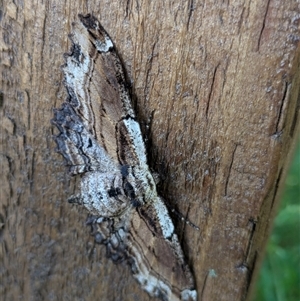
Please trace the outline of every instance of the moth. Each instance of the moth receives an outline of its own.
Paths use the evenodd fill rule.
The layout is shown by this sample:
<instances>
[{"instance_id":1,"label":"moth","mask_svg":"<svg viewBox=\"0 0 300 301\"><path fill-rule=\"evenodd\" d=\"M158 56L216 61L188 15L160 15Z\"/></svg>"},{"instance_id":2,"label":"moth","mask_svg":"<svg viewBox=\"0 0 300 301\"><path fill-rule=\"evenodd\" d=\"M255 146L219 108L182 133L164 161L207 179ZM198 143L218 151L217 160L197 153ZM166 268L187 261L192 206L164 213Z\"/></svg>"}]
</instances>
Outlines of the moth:
<instances>
[{"instance_id":1,"label":"moth","mask_svg":"<svg viewBox=\"0 0 300 301\"><path fill-rule=\"evenodd\" d=\"M85 16L79 14L79 21L72 24L73 30L70 37L72 43L71 52L64 55L65 63L62 67L64 75L64 83L69 96L60 109L54 109L54 117L52 122L60 132L55 138L58 152L65 158L71 175L81 175L80 194L70 197L69 202L82 204L91 214L88 221L97 242L106 246L108 256L115 262L125 260L129 263L134 277L146 292L163 300L174 300L191 301L197 298L193 277L189 268L185 262L183 253L177 236L174 232L174 226L162 198L158 196L155 182L147 164L146 152L139 124L132 108L130 95L128 91L122 65L111 39L95 17L89 14Z\"/></svg>"}]
</instances>

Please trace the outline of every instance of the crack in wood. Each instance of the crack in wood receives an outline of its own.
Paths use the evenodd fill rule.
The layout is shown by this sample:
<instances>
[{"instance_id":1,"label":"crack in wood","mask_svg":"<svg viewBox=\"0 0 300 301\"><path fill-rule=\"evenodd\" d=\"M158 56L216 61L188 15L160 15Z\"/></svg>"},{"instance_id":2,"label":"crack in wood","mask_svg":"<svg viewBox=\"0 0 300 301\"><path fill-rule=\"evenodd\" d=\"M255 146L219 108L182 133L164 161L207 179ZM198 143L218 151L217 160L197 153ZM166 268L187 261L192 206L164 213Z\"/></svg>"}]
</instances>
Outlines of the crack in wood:
<instances>
[{"instance_id":1,"label":"crack in wood","mask_svg":"<svg viewBox=\"0 0 300 301\"><path fill-rule=\"evenodd\" d=\"M261 50L260 49L261 44L262 40L262 36L265 29L266 24L266 20L267 16L269 10L270 0L268 0L268 1L266 9L264 16L262 27L260 32L258 40L257 51Z\"/></svg>"},{"instance_id":2,"label":"crack in wood","mask_svg":"<svg viewBox=\"0 0 300 301\"><path fill-rule=\"evenodd\" d=\"M207 106L206 107L206 111L205 113L206 119L208 118L208 114L210 106L210 102L211 102L212 95L214 88L215 81L216 77L216 73L218 69L218 68L220 65L220 63L218 63L214 70L213 75L213 77L211 85L210 92L208 98Z\"/></svg>"},{"instance_id":3,"label":"crack in wood","mask_svg":"<svg viewBox=\"0 0 300 301\"><path fill-rule=\"evenodd\" d=\"M228 188L230 176L233 164L234 158L238 145L239 144L235 144L235 147L232 153L231 162L230 162L228 174L226 179L225 188L225 196L227 196L228 192Z\"/></svg>"},{"instance_id":4,"label":"crack in wood","mask_svg":"<svg viewBox=\"0 0 300 301\"><path fill-rule=\"evenodd\" d=\"M272 210L274 205L278 190L282 174L283 168L280 169L277 179L276 178L276 182L274 192L271 205L271 210Z\"/></svg>"},{"instance_id":5,"label":"crack in wood","mask_svg":"<svg viewBox=\"0 0 300 301\"><path fill-rule=\"evenodd\" d=\"M189 8L188 6L188 15L187 26L187 30L189 30L189 28L191 17L193 13L193 12L195 9L194 5L194 1L192 0L190 0L188 4Z\"/></svg>"},{"instance_id":6,"label":"crack in wood","mask_svg":"<svg viewBox=\"0 0 300 301\"><path fill-rule=\"evenodd\" d=\"M283 111L283 109L288 93L289 95L288 90L289 86L288 82L285 82L285 84L282 99L280 101L280 105L279 109L278 116L275 128L275 132L272 136L277 134L278 133L282 132L283 124L281 129L279 129L279 125L282 117Z\"/></svg>"}]
</instances>

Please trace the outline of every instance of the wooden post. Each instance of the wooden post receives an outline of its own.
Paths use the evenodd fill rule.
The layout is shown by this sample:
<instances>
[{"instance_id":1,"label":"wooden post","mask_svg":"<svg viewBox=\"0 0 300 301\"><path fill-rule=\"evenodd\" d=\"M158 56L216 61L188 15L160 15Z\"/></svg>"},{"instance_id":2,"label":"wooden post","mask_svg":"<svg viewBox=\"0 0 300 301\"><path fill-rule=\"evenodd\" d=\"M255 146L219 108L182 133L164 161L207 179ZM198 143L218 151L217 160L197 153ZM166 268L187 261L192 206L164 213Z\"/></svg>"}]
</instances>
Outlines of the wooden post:
<instances>
[{"instance_id":1,"label":"wooden post","mask_svg":"<svg viewBox=\"0 0 300 301\"><path fill-rule=\"evenodd\" d=\"M95 244L85 223L87 212L66 202L78 184L77 178L69 178L60 156L54 152L55 145L52 138L56 131L50 123L53 107L59 107L66 97L60 66L63 62L63 53L69 51L70 43L67 37L78 13L94 13L111 36L122 59L132 85L135 109L147 143L149 164L160 176L159 192L169 205L199 227L200 232L173 217L189 265L196 277L199 300L249 300L250 293L272 222L281 186L284 180L289 154L299 128L299 9L296 2L255 0L242 3L232 0L230 4L195 1L76 1L68 3L59 1L25 2L4 0L1 13L1 92L0 96L1 172L0 184L1 262L1 295L4 300L136 300L153 300L138 286L126 264L116 265L106 258L104 247Z\"/></svg>"}]
</instances>

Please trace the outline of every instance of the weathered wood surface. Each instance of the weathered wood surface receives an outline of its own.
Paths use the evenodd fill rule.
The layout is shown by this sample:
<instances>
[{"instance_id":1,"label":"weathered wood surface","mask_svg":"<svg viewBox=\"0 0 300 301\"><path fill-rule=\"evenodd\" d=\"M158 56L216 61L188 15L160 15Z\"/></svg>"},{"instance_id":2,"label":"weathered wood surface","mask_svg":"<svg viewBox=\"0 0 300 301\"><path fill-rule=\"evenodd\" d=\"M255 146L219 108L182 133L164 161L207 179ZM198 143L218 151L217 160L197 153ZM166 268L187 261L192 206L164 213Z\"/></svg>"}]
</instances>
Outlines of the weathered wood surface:
<instances>
[{"instance_id":1,"label":"weathered wood surface","mask_svg":"<svg viewBox=\"0 0 300 301\"><path fill-rule=\"evenodd\" d=\"M199 300L244 300L248 298L268 234L286 168L287 157L299 128L299 3L286 1L235 1L230 4L198 1L78 1L74 2L48 1L41 2L4 0L1 9L1 96L0 100L1 136L0 216L1 220L1 300L150 300L147 294L141 290L125 264L117 265L106 259L104 248L94 244L85 223L87 213L83 209L66 204L66 199L75 191L76 179L68 177L61 157L53 151L55 147L52 137L56 132L49 122L53 115L52 109L59 106L66 97L60 66L63 62L63 53L69 51L70 43L67 36L78 13L93 13L100 21L115 42L131 81L135 107L147 141L150 166L161 175L160 194L175 208L200 228L200 232L173 218L187 258L196 278Z\"/></svg>"}]
</instances>

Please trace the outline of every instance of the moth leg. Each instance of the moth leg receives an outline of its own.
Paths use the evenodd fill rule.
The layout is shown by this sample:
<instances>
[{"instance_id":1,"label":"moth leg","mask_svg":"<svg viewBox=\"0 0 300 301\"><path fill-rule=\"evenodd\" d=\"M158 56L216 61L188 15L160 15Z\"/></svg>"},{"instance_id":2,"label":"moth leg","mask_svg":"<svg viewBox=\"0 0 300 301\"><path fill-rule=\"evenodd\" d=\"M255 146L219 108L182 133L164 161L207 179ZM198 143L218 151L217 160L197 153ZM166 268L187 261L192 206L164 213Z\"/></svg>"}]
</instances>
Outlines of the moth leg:
<instances>
[{"instance_id":1,"label":"moth leg","mask_svg":"<svg viewBox=\"0 0 300 301\"><path fill-rule=\"evenodd\" d=\"M71 195L73 196L69 197L67 201L72 204L76 204L81 205L83 204L83 197L79 194L75 195Z\"/></svg>"},{"instance_id":2,"label":"moth leg","mask_svg":"<svg viewBox=\"0 0 300 301\"><path fill-rule=\"evenodd\" d=\"M160 174L151 170L151 173L153 178L156 185L160 183L161 182L161 178Z\"/></svg>"}]
</instances>

